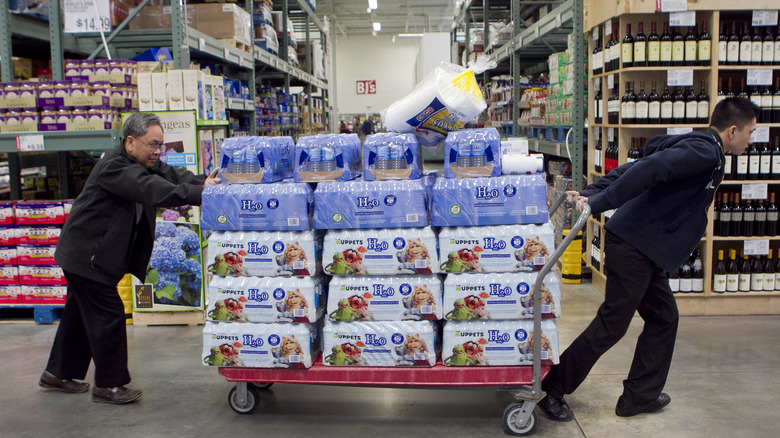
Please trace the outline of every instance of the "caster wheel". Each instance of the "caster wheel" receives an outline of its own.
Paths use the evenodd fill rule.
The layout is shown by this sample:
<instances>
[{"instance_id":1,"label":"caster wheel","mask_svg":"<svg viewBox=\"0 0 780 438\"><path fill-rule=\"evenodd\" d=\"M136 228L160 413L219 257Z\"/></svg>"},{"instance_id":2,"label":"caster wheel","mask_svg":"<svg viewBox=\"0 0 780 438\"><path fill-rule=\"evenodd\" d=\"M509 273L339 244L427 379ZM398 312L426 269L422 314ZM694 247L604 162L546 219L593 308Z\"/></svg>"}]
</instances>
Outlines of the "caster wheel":
<instances>
[{"instance_id":1,"label":"caster wheel","mask_svg":"<svg viewBox=\"0 0 780 438\"><path fill-rule=\"evenodd\" d=\"M255 386L247 385L247 396L244 404L239 404L238 395L238 388L233 386L228 395L228 402L230 406L236 413L243 414L251 414L257 409L259 400L259 391Z\"/></svg>"},{"instance_id":2,"label":"caster wheel","mask_svg":"<svg viewBox=\"0 0 780 438\"><path fill-rule=\"evenodd\" d=\"M266 390L272 387L274 383L275 382L251 382L252 385L257 388L261 390Z\"/></svg>"},{"instance_id":3,"label":"caster wheel","mask_svg":"<svg viewBox=\"0 0 780 438\"><path fill-rule=\"evenodd\" d=\"M520 436L530 435L534 430L536 426L537 418L536 414L533 410L533 405L527 402L518 402L508 405L504 412L504 420L505 432L511 435ZM518 418L522 417L528 407L532 410L530 415L524 424L518 424Z\"/></svg>"}]
</instances>

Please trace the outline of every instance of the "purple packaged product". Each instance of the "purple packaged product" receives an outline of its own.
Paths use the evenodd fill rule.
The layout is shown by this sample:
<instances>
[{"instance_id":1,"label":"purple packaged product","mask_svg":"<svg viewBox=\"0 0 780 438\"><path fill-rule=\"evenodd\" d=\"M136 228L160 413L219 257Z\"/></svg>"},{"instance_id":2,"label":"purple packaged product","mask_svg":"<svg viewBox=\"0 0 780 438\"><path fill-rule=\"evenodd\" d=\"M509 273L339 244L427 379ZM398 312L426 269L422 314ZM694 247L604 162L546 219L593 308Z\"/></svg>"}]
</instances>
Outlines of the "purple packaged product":
<instances>
[{"instance_id":1,"label":"purple packaged product","mask_svg":"<svg viewBox=\"0 0 780 438\"><path fill-rule=\"evenodd\" d=\"M436 181L432 194L431 222L432 226L464 226L487 225L532 224L545 223L549 219L546 199L547 189L544 176L540 174L507 176L491 178L465 178L461 179L441 178Z\"/></svg>"}]
</instances>

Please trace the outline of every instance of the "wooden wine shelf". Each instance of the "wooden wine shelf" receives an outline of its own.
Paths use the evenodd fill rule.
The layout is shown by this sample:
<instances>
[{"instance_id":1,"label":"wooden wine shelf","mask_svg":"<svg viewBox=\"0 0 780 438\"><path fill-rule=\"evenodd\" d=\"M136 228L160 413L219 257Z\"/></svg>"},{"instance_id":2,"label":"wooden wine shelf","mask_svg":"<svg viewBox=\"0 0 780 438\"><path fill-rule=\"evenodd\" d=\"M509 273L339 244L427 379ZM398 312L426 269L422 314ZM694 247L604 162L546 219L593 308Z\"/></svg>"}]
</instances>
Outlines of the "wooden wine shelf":
<instances>
[{"instance_id":1,"label":"wooden wine shelf","mask_svg":"<svg viewBox=\"0 0 780 438\"><path fill-rule=\"evenodd\" d=\"M743 236L730 236L726 237L722 236L712 236L713 241L734 241L757 240L771 240L780 238L780 236L753 236L749 237Z\"/></svg>"},{"instance_id":2,"label":"wooden wine shelf","mask_svg":"<svg viewBox=\"0 0 780 438\"><path fill-rule=\"evenodd\" d=\"M780 180L723 180L720 185L733 185L754 184L780 184Z\"/></svg>"},{"instance_id":3,"label":"wooden wine shelf","mask_svg":"<svg viewBox=\"0 0 780 438\"><path fill-rule=\"evenodd\" d=\"M769 70L780 69L780 65L735 65L737 66L731 65L718 65L716 69L720 70Z\"/></svg>"},{"instance_id":4,"label":"wooden wine shelf","mask_svg":"<svg viewBox=\"0 0 780 438\"><path fill-rule=\"evenodd\" d=\"M661 66L655 67L636 67L622 68L605 73L601 73L596 75L592 75L592 78L600 78L608 76L612 74L632 73L661 72L679 70L708 71L712 69L712 66L671 66L667 67Z\"/></svg>"}]
</instances>

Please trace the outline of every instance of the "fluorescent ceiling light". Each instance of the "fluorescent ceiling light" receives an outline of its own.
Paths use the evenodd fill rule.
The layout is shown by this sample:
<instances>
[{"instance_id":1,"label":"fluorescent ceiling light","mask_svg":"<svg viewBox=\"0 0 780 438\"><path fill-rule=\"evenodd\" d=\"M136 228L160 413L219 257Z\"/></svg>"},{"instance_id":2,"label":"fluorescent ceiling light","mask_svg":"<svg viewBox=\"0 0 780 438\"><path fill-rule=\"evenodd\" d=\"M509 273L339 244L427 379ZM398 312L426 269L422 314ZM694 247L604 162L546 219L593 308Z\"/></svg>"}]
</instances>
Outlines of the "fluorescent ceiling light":
<instances>
[{"instance_id":1,"label":"fluorescent ceiling light","mask_svg":"<svg viewBox=\"0 0 780 438\"><path fill-rule=\"evenodd\" d=\"M368 0L368 5L369 9L374 10L378 8L378 0Z\"/></svg>"},{"instance_id":2,"label":"fluorescent ceiling light","mask_svg":"<svg viewBox=\"0 0 780 438\"><path fill-rule=\"evenodd\" d=\"M423 34L421 33L410 33L408 34L398 34L398 37L406 38L423 37Z\"/></svg>"},{"instance_id":3,"label":"fluorescent ceiling light","mask_svg":"<svg viewBox=\"0 0 780 438\"><path fill-rule=\"evenodd\" d=\"M373 22L373 30L379 32L377 31L381 31L381 23L379 22Z\"/></svg>"}]
</instances>

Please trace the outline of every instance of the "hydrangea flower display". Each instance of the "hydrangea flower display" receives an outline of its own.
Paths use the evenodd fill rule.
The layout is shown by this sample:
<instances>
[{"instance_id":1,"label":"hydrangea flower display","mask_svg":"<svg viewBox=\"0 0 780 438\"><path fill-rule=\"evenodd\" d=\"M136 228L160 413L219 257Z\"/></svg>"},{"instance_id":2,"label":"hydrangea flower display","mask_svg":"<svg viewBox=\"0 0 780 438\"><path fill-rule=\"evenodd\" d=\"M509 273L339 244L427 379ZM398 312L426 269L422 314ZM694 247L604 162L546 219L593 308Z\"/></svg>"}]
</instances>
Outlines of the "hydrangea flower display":
<instances>
[{"instance_id":1,"label":"hydrangea flower display","mask_svg":"<svg viewBox=\"0 0 780 438\"><path fill-rule=\"evenodd\" d=\"M158 221L156 224L155 241L147 272L146 282L153 285L155 303L162 304L169 304L193 307L200 307L202 292L201 243L197 230L197 225L175 222Z\"/></svg>"}]
</instances>

